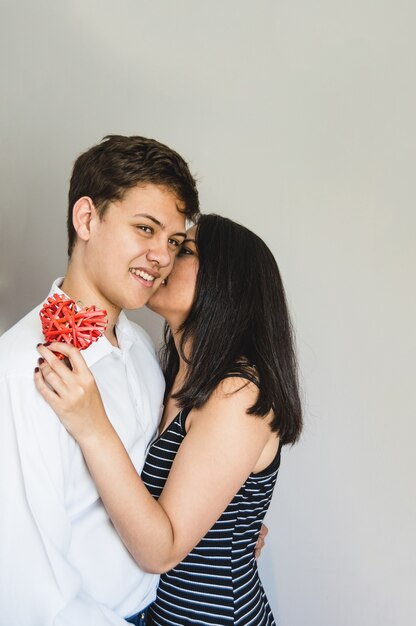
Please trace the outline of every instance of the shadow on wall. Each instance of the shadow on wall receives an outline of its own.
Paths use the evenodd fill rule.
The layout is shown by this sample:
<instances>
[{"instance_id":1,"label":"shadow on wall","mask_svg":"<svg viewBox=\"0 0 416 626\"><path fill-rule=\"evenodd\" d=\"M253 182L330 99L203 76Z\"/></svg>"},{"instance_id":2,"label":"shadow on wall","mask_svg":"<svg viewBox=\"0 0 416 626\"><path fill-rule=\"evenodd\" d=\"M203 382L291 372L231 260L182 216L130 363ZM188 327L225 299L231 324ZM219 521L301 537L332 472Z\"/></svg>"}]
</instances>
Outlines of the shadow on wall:
<instances>
[{"instance_id":1,"label":"shadow on wall","mask_svg":"<svg viewBox=\"0 0 416 626\"><path fill-rule=\"evenodd\" d=\"M276 561L266 537L266 545L258 561L258 566L260 577L273 613L276 622L279 623L280 607L278 588L277 579L275 569ZM265 519L267 526L267 518L266 521Z\"/></svg>"},{"instance_id":2,"label":"shadow on wall","mask_svg":"<svg viewBox=\"0 0 416 626\"><path fill-rule=\"evenodd\" d=\"M11 275L7 273L4 264L2 269L0 269L0 335L13 325L16 320L12 319L9 313L10 308L10 298L13 298L13 292L12 279ZM7 303L9 306L6 306Z\"/></svg>"},{"instance_id":3,"label":"shadow on wall","mask_svg":"<svg viewBox=\"0 0 416 626\"><path fill-rule=\"evenodd\" d=\"M164 321L162 317L154 313L145 307L141 308L143 309L126 312L129 319L138 324L149 334L158 352L163 342L163 327Z\"/></svg>"}]
</instances>

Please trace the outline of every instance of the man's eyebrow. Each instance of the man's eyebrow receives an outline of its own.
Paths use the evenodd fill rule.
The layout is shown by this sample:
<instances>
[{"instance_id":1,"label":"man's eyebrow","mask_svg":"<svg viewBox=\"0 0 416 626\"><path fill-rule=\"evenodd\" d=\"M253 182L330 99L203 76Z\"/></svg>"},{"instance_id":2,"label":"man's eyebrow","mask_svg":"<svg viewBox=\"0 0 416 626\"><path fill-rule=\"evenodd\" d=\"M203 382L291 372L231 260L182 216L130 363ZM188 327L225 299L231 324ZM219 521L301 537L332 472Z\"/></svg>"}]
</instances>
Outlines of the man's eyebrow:
<instances>
[{"instance_id":1,"label":"man's eyebrow","mask_svg":"<svg viewBox=\"0 0 416 626\"><path fill-rule=\"evenodd\" d=\"M135 218L140 217L144 217L150 220L158 226L163 230L165 229L165 225L153 216L149 214L142 213L140 214L136 214L132 217ZM186 232L178 232L173 234L175 235L173 236L181 236L186 237Z\"/></svg>"}]
</instances>

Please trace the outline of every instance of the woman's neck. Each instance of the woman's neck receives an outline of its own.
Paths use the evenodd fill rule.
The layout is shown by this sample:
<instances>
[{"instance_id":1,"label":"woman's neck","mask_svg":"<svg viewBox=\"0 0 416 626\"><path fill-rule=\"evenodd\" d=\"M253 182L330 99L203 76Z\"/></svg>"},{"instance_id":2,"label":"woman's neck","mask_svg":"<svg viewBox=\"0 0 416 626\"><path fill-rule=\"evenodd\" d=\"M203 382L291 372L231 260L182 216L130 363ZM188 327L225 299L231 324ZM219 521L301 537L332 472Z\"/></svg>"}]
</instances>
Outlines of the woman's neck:
<instances>
[{"instance_id":1,"label":"woman's neck","mask_svg":"<svg viewBox=\"0 0 416 626\"><path fill-rule=\"evenodd\" d=\"M188 366L187 362L183 359L182 354L184 348L185 350L185 354L190 353L187 349L181 345L182 336L183 332L179 330L175 330L171 328L172 335L175 345L179 360L179 365L178 370L173 383L172 388L176 390L181 387L186 376Z\"/></svg>"}]
</instances>

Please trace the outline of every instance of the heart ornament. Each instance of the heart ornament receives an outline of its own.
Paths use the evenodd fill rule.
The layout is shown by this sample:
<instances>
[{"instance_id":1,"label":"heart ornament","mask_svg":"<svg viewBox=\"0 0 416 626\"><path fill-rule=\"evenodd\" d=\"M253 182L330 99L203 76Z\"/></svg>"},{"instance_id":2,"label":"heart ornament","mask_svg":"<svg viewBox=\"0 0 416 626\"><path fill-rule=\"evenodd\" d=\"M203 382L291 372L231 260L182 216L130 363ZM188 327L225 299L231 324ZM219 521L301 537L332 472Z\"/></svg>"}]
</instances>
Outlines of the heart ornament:
<instances>
[{"instance_id":1,"label":"heart ornament","mask_svg":"<svg viewBox=\"0 0 416 626\"><path fill-rule=\"evenodd\" d=\"M55 294L47 299L39 313L42 325L42 329L46 342L50 343L55 341L62 342L73 345L80 350L87 349L93 342L98 340L104 332L107 325L107 312L104 310L99 310L95 305L77 310L76 302L62 294ZM63 359L64 355L56 354L59 358Z\"/></svg>"}]
</instances>

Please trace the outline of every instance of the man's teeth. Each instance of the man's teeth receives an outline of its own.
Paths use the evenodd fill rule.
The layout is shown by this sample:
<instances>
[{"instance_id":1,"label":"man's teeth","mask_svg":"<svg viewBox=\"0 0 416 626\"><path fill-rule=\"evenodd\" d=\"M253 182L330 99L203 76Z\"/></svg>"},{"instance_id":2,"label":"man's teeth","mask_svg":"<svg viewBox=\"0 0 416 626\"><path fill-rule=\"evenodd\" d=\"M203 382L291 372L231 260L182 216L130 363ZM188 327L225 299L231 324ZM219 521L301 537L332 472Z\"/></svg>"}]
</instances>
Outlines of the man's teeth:
<instances>
[{"instance_id":1,"label":"man's teeth","mask_svg":"<svg viewBox=\"0 0 416 626\"><path fill-rule=\"evenodd\" d=\"M155 280L155 277L148 274L144 271L132 268L130 271L132 273L143 278L144 280L152 282Z\"/></svg>"}]
</instances>

